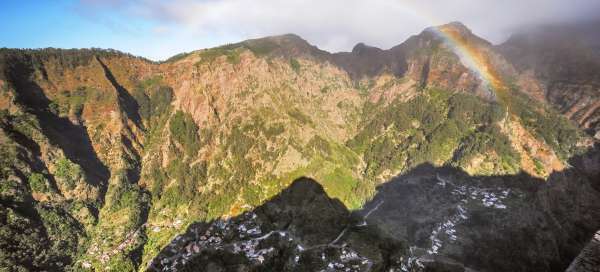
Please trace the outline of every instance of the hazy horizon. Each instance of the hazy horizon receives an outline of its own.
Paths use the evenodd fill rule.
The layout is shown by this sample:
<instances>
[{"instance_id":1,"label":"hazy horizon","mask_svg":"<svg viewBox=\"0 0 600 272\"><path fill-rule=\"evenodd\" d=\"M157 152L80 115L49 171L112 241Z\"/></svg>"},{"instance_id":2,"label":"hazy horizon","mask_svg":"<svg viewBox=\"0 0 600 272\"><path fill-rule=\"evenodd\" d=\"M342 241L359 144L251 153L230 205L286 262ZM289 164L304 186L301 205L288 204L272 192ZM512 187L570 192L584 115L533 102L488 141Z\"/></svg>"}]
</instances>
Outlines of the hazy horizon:
<instances>
[{"instance_id":1,"label":"hazy horizon","mask_svg":"<svg viewBox=\"0 0 600 272\"><path fill-rule=\"evenodd\" d=\"M292 33L299 35L313 45L330 52L350 51L355 44L361 43L385 49L398 44L428 27L455 21L461 21L477 35L495 44L503 42L509 35L522 29L538 25L594 21L600 18L594 11L600 10L600 1L588 0L562 1L556 0L504 1L500 3L493 1L460 0L448 3L437 0L418 1L414 0L395 1L389 0L362 1L352 0L309 1L241 0L177 0L173 1L151 0L59 0L51 3L44 1L33 1L26 3L2 3L1 14L5 21L1 29L0 47L17 48L101 48L118 50L157 61L166 59L177 54L242 41L248 39Z\"/></svg>"}]
</instances>

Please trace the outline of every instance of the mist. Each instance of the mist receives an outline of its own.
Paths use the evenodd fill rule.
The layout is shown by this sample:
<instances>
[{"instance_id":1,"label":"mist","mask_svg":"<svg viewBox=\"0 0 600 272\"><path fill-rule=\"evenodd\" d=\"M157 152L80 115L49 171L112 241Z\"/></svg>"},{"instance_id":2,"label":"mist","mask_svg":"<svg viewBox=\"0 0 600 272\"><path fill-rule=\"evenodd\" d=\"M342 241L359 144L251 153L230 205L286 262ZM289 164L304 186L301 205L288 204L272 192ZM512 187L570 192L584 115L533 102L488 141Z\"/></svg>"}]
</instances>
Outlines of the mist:
<instances>
[{"instance_id":1,"label":"mist","mask_svg":"<svg viewBox=\"0 0 600 272\"><path fill-rule=\"evenodd\" d=\"M350 50L356 43L361 42L382 48L388 48L400 43L412 35L417 34L427 27L454 21L459 21L465 24L476 34L496 44L505 41L510 34L531 26L549 24L576 22L597 19L600 8L600 1L594 0L508 0L502 1L480 0L456 0L452 1L430 0L373 0L369 1L347 0L331 0L327 1L307 0L289 0L285 1L271 0L177 0L170 1L152 0L136 0L132 1L114 0L107 1L91 0L82 0L76 9L90 18L117 25L110 18L116 13L129 18L141 18L153 22L152 32L157 35L184 36L200 44L204 41L234 42L246 39L288 33L296 33L322 49L332 52Z\"/></svg>"}]
</instances>

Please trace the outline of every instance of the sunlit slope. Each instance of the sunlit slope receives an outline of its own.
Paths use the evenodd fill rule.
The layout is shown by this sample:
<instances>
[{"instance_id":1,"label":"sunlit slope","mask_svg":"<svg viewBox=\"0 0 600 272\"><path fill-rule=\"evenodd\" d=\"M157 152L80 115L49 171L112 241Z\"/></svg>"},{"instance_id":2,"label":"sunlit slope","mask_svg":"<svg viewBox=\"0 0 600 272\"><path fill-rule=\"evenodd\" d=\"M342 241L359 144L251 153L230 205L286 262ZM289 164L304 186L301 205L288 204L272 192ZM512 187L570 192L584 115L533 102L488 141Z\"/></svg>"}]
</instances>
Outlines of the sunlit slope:
<instances>
[{"instance_id":1,"label":"sunlit slope","mask_svg":"<svg viewBox=\"0 0 600 272\"><path fill-rule=\"evenodd\" d=\"M495 175L525 172L542 178L567 166L564 161L588 144L580 130L541 101L530 99L528 90L509 79L513 69L487 45L470 37L464 39L466 49L473 40L489 75L488 82L464 64L453 49L428 30L389 50L358 50L341 55L323 52L295 35L271 37L187 53L160 64L112 51L0 50L2 126L2 203L3 237L12 242L2 246L16 252L0 259L2 266L20 266L30 269L52 269L66 263L78 268L139 270L179 233L194 221L233 216L264 203L299 177L307 176L319 181L328 195L339 200L349 209L356 209L371 198L377 185L420 164L454 165L473 175ZM44 246L18 235L23 226L28 226ZM494 90L507 93L489 96L490 81ZM363 58L365 53L382 56ZM9 244L23 245L14 250Z\"/></svg>"}]
</instances>

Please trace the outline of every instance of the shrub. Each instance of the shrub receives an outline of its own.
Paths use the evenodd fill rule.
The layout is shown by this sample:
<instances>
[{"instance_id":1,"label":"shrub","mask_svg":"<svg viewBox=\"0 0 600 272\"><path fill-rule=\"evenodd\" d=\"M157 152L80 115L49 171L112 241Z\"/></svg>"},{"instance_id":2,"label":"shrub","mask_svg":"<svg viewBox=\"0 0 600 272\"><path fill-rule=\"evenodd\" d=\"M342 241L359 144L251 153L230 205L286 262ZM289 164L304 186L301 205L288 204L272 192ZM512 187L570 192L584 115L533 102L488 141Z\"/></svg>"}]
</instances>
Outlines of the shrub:
<instances>
[{"instance_id":1,"label":"shrub","mask_svg":"<svg viewBox=\"0 0 600 272\"><path fill-rule=\"evenodd\" d=\"M294 72L299 73L301 68L301 66L299 62L294 58L291 58L289 63L291 67L294 71Z\"/></svg>"},{"instance_id":2,"label":"shrub","mask_svg":"<svg viewBox=\"0 0 600 272\"><path fill-rule=\"evenodd\" d=\"M49 111L55 115L59 115L60 113L60 106L55 102L50 102L48 106L49 110Z\"/></svg>"},{"instance_id":3,"label":"shrub","mask_svg":"<svg viewBox=\"0 0 600 272\"><path fill-rule=\"evenodd\" d=\"M563 159L568 159L571 155L577 151L576 145L580 137L580 132L573 123L552 109L544 108L536 102L530 99L520 92L514 89L514 95L511 101L512 111L520 117L521 121L525 127L532 131L538 136L544 139L547 144Z\"/></svg>"},{"instance_id":4,"label":"shrub","mask_svg":"<svg viewBox=\"0 0 600 272\"><path fill-rule=\"evenodd\" d=\"M311 122L310 117L305 114L298 109L297 108L293 108L287 111L287 112L289 116L295 119L301 123L302 124L310 124Z\"/></svg>"},{"instance_id":5,"label":"shrub","mask_svg":"<svg viewBox=\"0 0 600 272\"><path fill-rule=\"evenodd\" d=\"M32 173L29 177L28 179L30 187L33 192L38 192L43 193L47 192L49 188L47 179L45 178L43 174L37 173Z\"/></svg>"},{"instance_id":6,"label":"shrub","mask_svg":"<svg viewBox=\"0 0 600 272\"><path fill-rule=\"evenodd\" d=\"M157 198L158 200L161 197L166 180L167 182L167 177L163 170L158 163L152 163L150 167L150 172L148 178L152 180L151 191L152 196Z\"/></svg>"},{"instance_id":7,"label":"shrub","mask_svg":"<svg viewBox=\"0 0 600 272\"><path fill-rule=\"evenodd\" d=\"M185 53L180 53L173 56L164 61L164 63L170 63L178 61L185 58L190 55L192 54L188 52L183 52Z\"/></svg>"},{"instance_id":8,"label":"shrub","mask_svg":"<svg viewBox=\"0 0 600 272\"><path fill-rule=\"evenodd\" d=\"M280 123L277 123L270 126L264 130L264 133L267 138L268 139L272 140L275 137L283 133L285 130L284 124Z\"/></svg>"},{"instance_id":9,"label":"shrub","mask_svg":"<svg viewBox=\"0 0 600 272\"><path fill-rule=\"evenodd\" d=\"M280 46L276 43L270 40L266 39L258 39L260 40L255 40L244 42L243 45L251 51L254 55L258 57L265 56L269 54L279 48Z\"/></svg>"},{"instance_id":10,"label":"shrub","mask_svg":"<svg viewBox=\"0 0 600 272\"><path fill-rule=\"evenodd\" d=\"M56 168L55 175L59 180L63 182L67 189L71 190L75 188L77 182L84 177L83 171L79 165L74 163L68 159L63 157L56 161Z\"/></svg>"},{"instance_id":11,"label":"shrub","mask_svg":"<svg viewBox=\"0 0 600 272\"><path fill-rule=\"evenodd\" d=\"M155 91L151 91L149 97L150 95L150 100L152 108L151 113L153 115L161 115L167 112L172 101L173 95L173 91L171 87L165 86L161 86Z\"/></svg>"},{"instance_id":12,"label":"shrub","mask_svg":"<svg viewBox=\"0 0 600 272\"><path fill-rule=\"evenodd\" d=\"M169 128L171 133L172 138L180 144L181 144L185 152L188 156L192 156L196 154L201 147L200 138L198 134L198 127L193 119L190 114L185 113L181 111L177 111L172 117L169 124Z\"/></svg>"},{"instance_id":13,"label":"shrub","mask_svg":"<svg viewBox=\"0 0 600 272\"><path fill-rule=\"evenodd\" d=\"M50 102L48 106L50 111L56 115L63 114L68 114L72 113L78 116L83 112L84 105L87 100L89 90L85 87L79 87L72 91L65 90L60 92L54 101Z\"/></svg>"},{"instance_id":14,"label":"shrub","mask_svg":"<svg viewBox=\"0 0 600 272\"><path fill-rule=\"evenodd\" d=\"M489 103L484 101L480 98L472 95L461 93L459 93L452 96L449 100L449 109L448 117L454 119L462 121L470 126L486 124L497 122L501 120L505 115L506 112L500 104L496 103Z\"/></svg>"},{"instance_id":15,"label":"shrub","mask_svg":"<svg viewBox=\"0 0 600 272\"><path fill-rule=\"evenodd\" d=\"M459 150L456 155L455 160L461 165L465 165L474 156L480 154L486 154L493 150L501 160L499 164L504 172L516 172L520 165L520 155L513 149L507 136L501 133L499 127L495 125L492 125L479 132L474 133L464 139Z\"/></svg>"},{"instance_id":16,"label":"shrub","mask_svg":"<svg viewBox=\"0 0 600 272\"><path fill-rule=\"evenodd\" d=\"M367 166L365 172L366 177L376 177L385 170L402 171L425 162L440 164L447 163L452 160L459 160L464 163L475 155L494 150L502 160L501 164L505 171L511 172L518 168L520 160L518 153L513 150L507 137L501 133L496 123L504 118L506 112L500 104L487 102L470 94L454 93L441 90L429 89L407 102L395 101L388 106L380 108L354 137L347 142L348 146L358 153L363 153L363 159Z\"/></svg>"},{"instance_id":17,"label":"shrub","mask_svg":"<svg viewBox=\"0 0 600 272\"><path fill-rule=\"evenodd\" d=\"M135 88L132 94L138 105L138 112L141 117L146 120L150 118L151 114L151 110L152 106L151 105L150 98L148 97L143 89L138 87L139 88Z\"/></svg>"},{"instance_id":18,"label":"shrub","mask_svg":"<svg viewBox=\"0 0 600 272\"><path fill-rule=\"evenodd\" d=\"M172 100L173 94L172 87L161 85L162 77L156 76L149 79L139 82L135 89L133 90L132 95L138 104L138 111L141 117L146 120L150 120L152 117L159 116L168 112Z\"/></svg>"},{"instance_id":19,"label":"shrub","mask_svg":"<svg viewBox=\"0 0 600 272\"><path fill-rule=\"evenodd\" d=\"M204 50L199 54L202 59L195 65L209 64L213 63L216 59L222 56L225 56L227 62L233 65L240 63L240 49L237 49L241 46L237 44L232 45L228 45Z\"/></svg>"},{"instance_id":20,"label":"shrub","mask_svg":"<svg viewBox=\"0 0 600 272\"><path fill-rule=\"evenodd\" d=\"M153 193L154 196L158 196L163 205L174 207L187 203L195 199L199 185L206 180L207 174L207 168L204 162L192 165L180 159L176 159L170 163L165 170L164 174L153 174L153 176L158 176L152 188L153 191L160 191L160 196ZM176 185L164 188L167 177L176 181Z\"/></svg>"},{"instance_id":21,"label":"shrub","mask_svg":"<svg viewBox=\"0 0 600 272\"><path fill-rule=\"evenodd\" d=\"M306 148L310 150L316 154L320 154L326 156L330 155L331 153L331 149L329 144L326 140L321 137L317 135L314 135L308 143Z\"/></svg>"}]
</instances>

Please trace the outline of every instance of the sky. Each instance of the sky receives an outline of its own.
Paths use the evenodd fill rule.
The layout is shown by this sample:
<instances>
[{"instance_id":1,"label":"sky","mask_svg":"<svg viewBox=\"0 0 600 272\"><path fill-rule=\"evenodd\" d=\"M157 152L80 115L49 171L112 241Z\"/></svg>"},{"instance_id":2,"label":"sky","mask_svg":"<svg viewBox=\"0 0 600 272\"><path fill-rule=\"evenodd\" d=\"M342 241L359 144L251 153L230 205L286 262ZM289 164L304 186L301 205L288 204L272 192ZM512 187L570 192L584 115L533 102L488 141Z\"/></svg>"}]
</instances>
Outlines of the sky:
<instances>
[{"instance_id":1,"label":"sky","mask_svg":"<svg viewBox=\"0 0 600 272\"><path fill-rule=\"evenodd\" d=\"M476 34L494 43L501 43L512 33L531 25L597 20L600 16L600 0L37 0L36 0L1 0L0 5L0 47L21 48L43 48L47 47L66 48L111 48L155 60L162 60L179 53L241 41L247 39L289 33L295 33L322 49L332 52L349 51L358 41L385 49L398 44L427 27L457 21L464 23Z\"/></svg>"}]
</instances>

